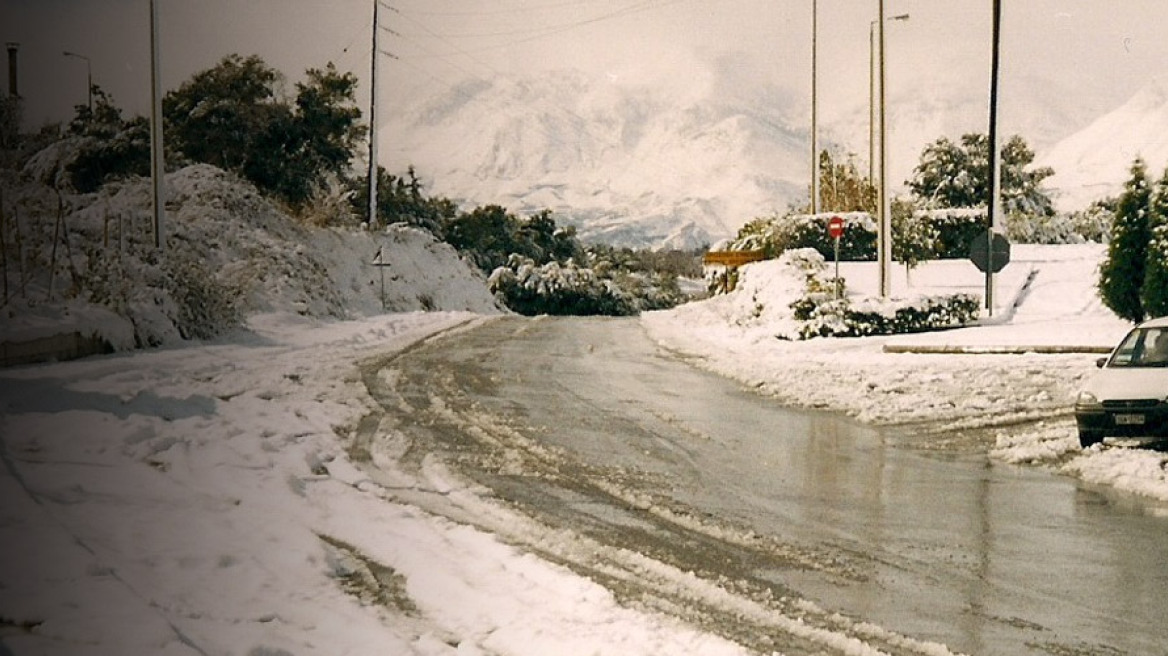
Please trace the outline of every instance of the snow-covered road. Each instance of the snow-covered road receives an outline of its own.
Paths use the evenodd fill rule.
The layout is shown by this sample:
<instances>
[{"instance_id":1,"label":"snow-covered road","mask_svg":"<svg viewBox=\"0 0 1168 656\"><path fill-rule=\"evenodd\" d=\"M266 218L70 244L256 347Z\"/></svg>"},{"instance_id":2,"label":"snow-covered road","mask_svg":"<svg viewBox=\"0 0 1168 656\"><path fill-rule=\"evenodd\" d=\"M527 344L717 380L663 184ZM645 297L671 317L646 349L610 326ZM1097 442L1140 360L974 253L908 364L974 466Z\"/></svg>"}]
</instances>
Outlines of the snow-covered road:
<instances>
[{"instance_id":1,"label":"snow-covered road","mask_svg":"<svg viewBox=\"0 0 1168 656\"><path fill-rule=\"evenodd\" d=\"M1157 607L1142 604L1168 586L1168 555L1160 525L1137 513L1098 511L1099 498L1080 489L1073 478L986 461L985 449L934 443L937 434L915 435L920 426L872 429L836 414L790 411L721 378L702 373L645 339L636 323L626 320L502 319L395 358L383 372L389 383L377 391L400 436L378 462L391 471L425 453L531 517L521 528L465 513L460 518L597 580L634 606L674 614L760 652L784 653L1011 654L1075 652L1154 653L1166 638ZM411 495L410 502L449 517L448 502ZM369 447L377 461L377 439Z\"/></svg>"}]
</instances>

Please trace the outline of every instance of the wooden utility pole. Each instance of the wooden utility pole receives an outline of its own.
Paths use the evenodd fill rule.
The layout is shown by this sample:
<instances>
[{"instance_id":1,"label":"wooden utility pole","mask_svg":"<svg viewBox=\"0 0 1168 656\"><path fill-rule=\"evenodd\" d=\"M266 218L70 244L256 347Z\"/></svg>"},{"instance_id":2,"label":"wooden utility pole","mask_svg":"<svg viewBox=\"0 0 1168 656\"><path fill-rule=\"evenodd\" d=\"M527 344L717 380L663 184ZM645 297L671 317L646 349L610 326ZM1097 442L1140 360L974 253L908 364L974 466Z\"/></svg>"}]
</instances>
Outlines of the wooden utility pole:
<instances>
[{"instance_id":1,"label":"wooden utility pole","mask_svg":"<svg viewBox=\"0 0 1168 656\"><path fill-rule=\"evenodd\" d=\"M161 74L158 31L159 24L156 0L150 0L151 27L150 34L151 58L151 92L152 96L151 117L151 166L152 198L155 247L160 250L164 248L165 243L164 232L165 197L164 188L164 179L165 171L163 141Z\"/></svg>"},{"instance_id":2,"label":"wooden utility pole","mask_svg":"<svg viewBox=\"0 0 1168 656\"><path fill-rule=\"evenodd\" d=\"M376 227L377 219L378 177L377 136L376 126L377 122L377 61L379 53L378 41L379 27L378 11L380 0L373 0L372 39L371 54L369 140L368 154L369 158L369 174L368 186L369 198L367 222L370 228Z\"/></svg>"}]
</instances>

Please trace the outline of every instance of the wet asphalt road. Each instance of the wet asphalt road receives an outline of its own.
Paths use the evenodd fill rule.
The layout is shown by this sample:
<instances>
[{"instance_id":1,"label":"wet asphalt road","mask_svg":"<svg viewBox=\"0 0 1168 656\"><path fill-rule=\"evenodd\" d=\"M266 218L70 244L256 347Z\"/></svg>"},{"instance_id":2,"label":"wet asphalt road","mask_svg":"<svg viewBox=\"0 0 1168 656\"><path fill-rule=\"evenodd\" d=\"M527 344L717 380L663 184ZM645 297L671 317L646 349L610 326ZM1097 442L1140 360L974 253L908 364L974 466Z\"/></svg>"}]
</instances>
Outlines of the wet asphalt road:
<instances>
[{"instance_id":1,"label":"wet asphalt road","mask_svg":"<svg viewBox=\"0 0 1168 656\"><path fill-rule=\"evenodd\" d=\"M424 344L391 362L398 400L386 404L422 450L436 455L532 516L620 549L633 549L711 580L732 580L747 598L808 599L818 607L921 641L938 642L968 654L1142 655L1168 654L1168 506L1083 487L1074 479L1042 470L992 463L982 453L929 451L894 446L897 437L832 414L792 411L699 369L648 341L635 320L504 318ZM758 636L763 629L748 622L728 622L715 611L696 609L686 617L761 651L813 654L819 648L782 635ZM635 583L613 581L618 596L638 599ZM895 643L874 642L881 649L898 654ZM586 562L567 563L589 576Z\"/></svg>"}]
</instances>

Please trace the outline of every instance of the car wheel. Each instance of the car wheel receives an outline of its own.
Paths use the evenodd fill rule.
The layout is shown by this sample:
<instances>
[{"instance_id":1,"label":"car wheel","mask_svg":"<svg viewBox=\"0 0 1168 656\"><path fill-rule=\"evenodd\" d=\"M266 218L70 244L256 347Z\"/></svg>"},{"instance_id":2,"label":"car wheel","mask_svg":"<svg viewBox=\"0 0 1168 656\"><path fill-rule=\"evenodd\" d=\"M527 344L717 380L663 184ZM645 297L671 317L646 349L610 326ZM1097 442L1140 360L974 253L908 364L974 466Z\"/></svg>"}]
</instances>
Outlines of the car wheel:
<instances>
[{"instance_id":1,"label":"car wheel","mask_svg":"<svg viewBox=\"0 0 1168 656\"><path fill-rule=\"evenodd\" d=\"M1104 438L1102 432L1096 430L1080 429L1079 432L1079 441L1082 448L1085 449L1102 442Z\"/></svg>"}]
</instances>

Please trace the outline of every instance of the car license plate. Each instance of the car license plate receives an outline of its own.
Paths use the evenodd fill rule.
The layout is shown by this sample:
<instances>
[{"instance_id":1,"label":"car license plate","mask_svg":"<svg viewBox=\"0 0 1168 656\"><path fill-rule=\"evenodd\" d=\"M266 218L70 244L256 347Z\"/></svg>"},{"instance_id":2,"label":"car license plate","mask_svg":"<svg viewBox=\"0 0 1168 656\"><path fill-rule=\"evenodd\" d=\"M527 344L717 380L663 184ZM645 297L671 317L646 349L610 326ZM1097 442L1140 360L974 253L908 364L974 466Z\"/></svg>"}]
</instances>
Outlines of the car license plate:
<instances>
[{"instance_id":1,"label":"car license plate","mask_svg":"<svg viewBox=\"0 0 1168 656\"><path fill-rule=\"evenodd\" d=\"M1115 424L1119 426L1124 426L1143 425L1145 422L1145 415L1141 414L1116 414L1114 417Z\"/></svg>"}]
</instances>

